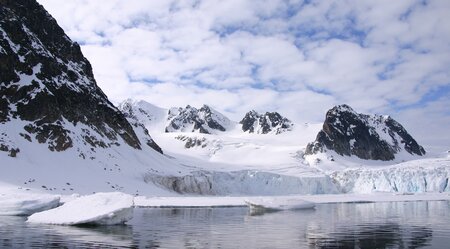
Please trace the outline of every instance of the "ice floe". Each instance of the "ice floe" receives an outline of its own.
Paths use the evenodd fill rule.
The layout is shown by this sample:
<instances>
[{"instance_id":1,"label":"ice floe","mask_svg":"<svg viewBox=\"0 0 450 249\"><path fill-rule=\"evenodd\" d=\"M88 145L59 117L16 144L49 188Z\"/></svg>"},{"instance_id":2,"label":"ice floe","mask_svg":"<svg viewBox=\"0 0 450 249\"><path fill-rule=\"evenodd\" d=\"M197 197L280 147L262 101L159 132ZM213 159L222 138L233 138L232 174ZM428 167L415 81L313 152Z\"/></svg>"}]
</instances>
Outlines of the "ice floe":
<instances>
[{"instance_id":1,"label":"ice floe","mask_svg":"<svg viewBox=\"0 0 450 249\"><path fill-rule=\"evenodd\" d=\"M24 216L54 208L58 206L60 202L60 198L59 196L43 194L33 194L11 193L4 193L0 195L0 215L22 215Z\"/></svg>"},{"instance_id":2,"label":"ice floe","mask_svg":"<svg viewBox=\"0 0 450 249\"><path fill-rule=\"evenodd\" d=\"M255 211L272 210L274 211L279 210L289 210L310 209L316 206L313 202L306 201L302 199L290 197L286 198L287 197L262 197L258 198L251 198L244 201L249 206L251 210Z\"/></svg>"},{"instance_id":3,"label":"ice floe","mask_svg":"<svg viewBox=\"0 0 450 249\"><path fill-rule=\"evenodd\" d=\"M56 224L63 225L80 225L84 224L97 225L109 225L122 224L129 220L133 217L133 209L134 205L133 196L127 194L116 192L109 193L98 193L80 197L71 201L69 201L57 208L33 214L28 218L27 222L38 223Z\"/></svg>"}]
</instances>

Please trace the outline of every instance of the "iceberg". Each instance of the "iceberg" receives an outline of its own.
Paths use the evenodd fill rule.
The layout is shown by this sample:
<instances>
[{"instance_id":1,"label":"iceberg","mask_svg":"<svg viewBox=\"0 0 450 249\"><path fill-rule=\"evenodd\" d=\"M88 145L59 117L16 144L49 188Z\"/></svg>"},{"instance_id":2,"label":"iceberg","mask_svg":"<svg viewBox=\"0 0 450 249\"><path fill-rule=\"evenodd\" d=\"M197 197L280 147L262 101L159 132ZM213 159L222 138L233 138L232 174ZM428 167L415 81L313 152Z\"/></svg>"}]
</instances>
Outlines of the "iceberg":
<instances>
[{"instance_id":1,"label":"iceberg","mask_svg":"<svg viewBox=\"0 0 450 249\"><path fill-rule=\"evenodd\" d=\"M85 224L92 225L111 225L122 224L129 220L133 217L133 211L134 203L133 196L118 192L112 192L110 193L98 193L80 197L74 200L67 202L61 206L54 209L49 210L33 214L28 218L27 222L36 223L56 224L61 225L81 225Z\"/></svg>"},{"instance_id":2,"label":"iceberg","mask_svg":"<svg viewBox=\"0 0 450 249\"><path fill-rule=\"evenodd\" d=\"M0 194L0 215L8 215L25 216L30 215L34 213L43 211L57 207L60 203L60 198L59 196L40 194L27 194L12 193L8 194Z\"/></svg>"},{"instance_id":3,"label":"iceberg","mask_svg":"<svg viewBox=\"0 0 450 249\"><path fill-rule=\"evenodd\" d=\"M312 202L306 201L302 199L296 198L290 197L292 198L280 197L263 197L259 198L253 198L245 200L245 202L249 207L251 211L275 211L288 210L311 209L316 205Z\"/></svg>"}]
</instances>

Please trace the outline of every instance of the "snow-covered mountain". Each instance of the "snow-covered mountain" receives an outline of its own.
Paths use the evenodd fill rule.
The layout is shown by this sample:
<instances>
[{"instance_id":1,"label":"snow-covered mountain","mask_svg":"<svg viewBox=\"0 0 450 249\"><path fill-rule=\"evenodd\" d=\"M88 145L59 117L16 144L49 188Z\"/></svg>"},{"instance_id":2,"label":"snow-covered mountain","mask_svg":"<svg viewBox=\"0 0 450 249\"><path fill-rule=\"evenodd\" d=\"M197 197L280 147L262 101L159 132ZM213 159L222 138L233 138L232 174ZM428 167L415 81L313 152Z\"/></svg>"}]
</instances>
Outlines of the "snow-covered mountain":
<instances>
[{"instance_id":1,"label":"snow-covered mountain","mask_svg":"<svg viewBox=\"0 0 450 249\"><path fill-rule=\"evenodd\" d=\"M296 131L290 122L291 134L281 132L281 124L273 126L270 122L271 132L266 132L268 134L244 132L239 125L210 108L205 107L198 109L193 107L183 108L172 108L171 111L159 108L144 101L135 101L127 100L119 105L119 109L123 111L127 117L132 116L139 116L138 120L145 125L160 146L167 152L190 157L195 157L208 162L232 164L237 164L243 167L250 165L255 167L263 165L276 164L283 165L296 163L296 159L292 155L303 148L299 141L305 143L314 138L311 134L318 133L318 125L298 125ZM207 125L208 118L202 118L209 115L209 113L213 113L212 117L223 127L229 127L223 131L213 129ZM166 128L175 120L183 124L178 126L170 132L165 132ZM196 123L205 125L208 133L203 133L193 128ZM170 118L170 113L179 114ZM287 122L279 115L279 120ZM264 115L260 116L266 121ZM256 127L261 127L258 122ZM190 128L181 129L186 126Z\"/></svg>"},{"instance_id":2,"label":"snow-covered mountain","mask_svg":"<svg viewBox=\"0 0 450 249\"><path fill-rule=\"evenodd\" d=\"M148 127L154 125L163 121L167 118L167 114L168 110L161 108L142 100L136 101L131 99L127 99L118 105L118 109L129 119L135 120L135 122L140 122Z\"/></svg>"},{"instance_id":3,"label":"snow-covered mountain","mask_svg":"<svg viewBox=\"0 0 450 249\"><path fill-rule=\"evenodd\" d=\"M267 112L264 114L260 114L253 110L245 114L245 116L240 122L242 125L242 130L245 132L261 134L266 134L270 133L279 134L283 132L292 130L293 124L290 120L282 116L276 112Z\"/></svg>"},{"instance_id":4,"label":"snow-covered mountain","mask_svg":"<svg viewBox=\"0 0 450 249\"><path fill-rule=\"evenodd\" d=\"M72 148L78 151L81 158L92 152L91 148L107 148L121 146L129 146L135 149L139 149L143 146L132 127L121 112L113 105L109 101L95 81L90 64L82 54L79 45L69 39L51 16L35 1L27 0L25 1L9 1L2 3L0 17L1 72L0 77L1 82L0 119L2 130L0 141L2 150L8 152L10 156L15 156L19 153L28 153L19 147L17 141L22 140L46 144L51 151L63 151ZM141 140L152 141L150 137L141 136ZM154 142L146 142L146 144L154 146ZM7 128L12 125L14 129Z\"/></svg>"},{"instance_id":5,"label":"snow-covered mountain","mask_svg":"<svg viewBox=\"0 0 450 249\"><path fill-rule=\"evenodd\" d=\"M0 181L1 188L4 184L16 186L23 190L38 189L63 193L121 190L130 193L138 191L151 192L165 191L144 182L144 174L149 171L162 171L168 174L187 172L180 164L160 154L161 150L146 131L145 127L131 118L129 119L112 104L96 83L91 66L80 50L80 46L69 38L42 6L34 0L23 0L19 1L1 1L0 8Z\"/></svg>"},{"instance_id":6,"label":"snow-covered mountain","mask_svg":"<svg viewBox=\"0 0 450 249\"><path fill-rule=\"evenodd\" d=\"M36 190L60 194L87 193L102 191L119 191L137 195L174 195L178 193L235 195L302 194L336 193L340 191L361 192L362 184L373 179L381 179L374 182L375 189L386 189L390 191L450 191L447 184L449 159L424 161L429 167L425 169L418 167L421 162L410 164L418 184L408 185L407 171L398 171L393 162L361 160L349 166L336 160L328 169L310 162L302 155L329 150L341 155L355 155L361 158L387 160L401 153L424 155L425 151L406 131L402 126L389 117L358 114L347 106L339 106L329 111L322 130L322 124L294 124L277 113L260 114L250 111L239 125L209 106L163 109L143 101L127 100L115 108L96 84L91 66L81 52L80 47L69 39L51 16L34 0L10 1L0 1L0 195L6 188L24 192ZM379 171L371 171L372 164L384 168ZM304 147L319 132L315 143ZM382 187L390 180L390 187ZM419 180L424 176L425 182Z\"/></svg>"},{"instance_id":7,"label":"snow-covered mountain","mask_svg":"<svg viewBox=\"0 0 450 249\"><path fill-rule=\"evenodd\" d=\"M342 156L350 156L354 155L361 159L372 160L381 160L385 161L394 159L396 155L402 152L406 152L412 155L424 156L426 152L423 147L419 145L403 127L403 126L389 116L359 114L347 105L339 105L331 109L327 112L324 124L322 129L318 134L315 141L307 146L305 154L309 155L324 152L331 150Z\"/></svg>"},{"instance_id":8,"label":"snow-covered mountain","mask_svg":"<svg viewBox=\"0 0 450 249\"><path fill-rule=\"evenodd\" d=\"M234 123L222 114L217 111L206 105L204 105L199 109L188 105L184 108L171 108L168 113L168 120L169 122L165 129L166 132L195 132L207 134L215 134L218 132L223 132L229 130L234 127Z\"/></svg>"},{"instance_id":9,"label":"snow-covered mountain","mask_svg":"<svg viewBox=\"0 0 450 249\"><path fill-rule=\"evenodd\" d=\"M0 24L0 78L1 82L0 119L1 148L6 153L0 153L0 193L4 193L5 189L17 191L42 191L60 194L89 193L100 191L120 191L137 195L174 195L174 191L180 192L180 187L190 193L247 193L244 185L236 186L239 177L247 175L255 194L282 193L289 185L292 193L322 193L334 188L329 178L321 173L310 173L308 180L302 179L302 169L294 176L288 176L289 170L267 168L270 173L260 174L258 170L248 169L232 159L246 147L251 151L270 151L272 147L260 150L262 146L254 142L243 144L239 137L230 143L217 139L221 134L234 128L236 124L208 106L197 109L189 107L166 111L142 102L120 105L125 114L112 105L96 83L89 63L82 54L79 46L68 38L50 15L34 0L18 1L1 1ZM208 149L210 161L197 156L204 152L179 154L171 146L181 141L172 137L183 131L194 131L204 133L215 141ZM198 179L192 182L201 182L203 178L196 171L219 178L221 184L214 184L218 189L208 192L198 192L195 184L184 187L180 185L165 185L157 179ZM161 123L165 124L157 136L168 150L166 155L159 153L159 148L149 135L148 128L158 127ZM269 179L275 185L284 178L291 179L289 184L278 185L277 189L261 188ZM256 154L246 153L250 166L257 167ZM214 149L222 151L212 159ZM315 189L311 187L315 183L321 188ZM263 177L251 178L254 173ZM168 126L173 132L165 133ZM271 165L266 160L264 166Z\"/></svg>"},{"instance_id":10,"label":"snow-covered mountain","mask_svg":"<svg viewBox=\"0 0 450 249\"><path fill-rule=\"evenodd\" d=\"M139 138L144 139L145 143L158 152L162 153L162 149L156 144L150 136L147 127L161 121L165 116L166 111L147 102L143 101L134 101L128 98L127 100L119 104L118 108L125 116L129 122L129 123L133 125L134 129L138 135Z\"/></svg>"},{"instance_id":11,"label":"snow-covered mountain","mask_svg":"<svg viewBox=\"0 0 450 249\"><path fill-rule=\"evenodd\" d=\"M232 121L226 116L207 105L203 105L200 109L188 105L184 108L180 107L175 107L168 109L161 108L142 100L137 101L128 99L118 105L119 110L123 112L127 117L144 124L147 128L151 128L157 132L163 127L164 131L168 133L184 133L221 134L232 131L237 127L237 122ZM242 125L239 131L244 132L258 134L280 134L287 131L291 131L294 126L293 122L276 112L268 112L260 114L253 110L246 114L244 118L238 123Z\"/></svg>"}]
</instances>

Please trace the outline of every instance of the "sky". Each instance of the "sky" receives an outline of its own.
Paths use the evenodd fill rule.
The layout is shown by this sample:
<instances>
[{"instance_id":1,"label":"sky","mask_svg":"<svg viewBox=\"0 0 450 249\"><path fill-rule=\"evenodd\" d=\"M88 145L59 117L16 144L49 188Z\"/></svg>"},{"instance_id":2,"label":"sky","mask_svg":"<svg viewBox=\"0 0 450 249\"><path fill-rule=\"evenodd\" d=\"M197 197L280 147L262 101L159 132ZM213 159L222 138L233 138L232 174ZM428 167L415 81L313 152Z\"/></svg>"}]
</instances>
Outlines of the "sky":
<instances>
[{"instance_id":1,"label":"sky","mask_svg":"<svg viewBox=\"0 0 450 249\"><path fill-rule=\"evenodd\" d=\"M348 104L358 112L390 115L401 123L420 143L450 146L450 25L446 24L450 11L450 0L423 1L403 0L337 0L333 1L297 0L197 0L190 1L154 0L38 0L57 21L71 39L79 43L86 58L91 62L97 83L114 104L129 98L143 100L165 108L189 105L199 107L206 103L238 122L247 111L254 109L260 112L276 111L296 122L323 122L327 110L338 104Z\"/></svg>"}]
</instances>

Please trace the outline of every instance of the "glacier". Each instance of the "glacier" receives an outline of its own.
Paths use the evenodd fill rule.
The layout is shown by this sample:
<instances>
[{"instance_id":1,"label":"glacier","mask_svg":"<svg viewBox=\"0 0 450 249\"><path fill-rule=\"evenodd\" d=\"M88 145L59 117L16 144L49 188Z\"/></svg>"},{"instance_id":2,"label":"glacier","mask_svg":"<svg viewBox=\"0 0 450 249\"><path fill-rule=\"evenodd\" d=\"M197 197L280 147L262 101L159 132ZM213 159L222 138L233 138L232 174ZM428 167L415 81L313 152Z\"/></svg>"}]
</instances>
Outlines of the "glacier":
<instances>
[{"instance_id":1,"label":"glacier","mask_svg":"<svg viewBox=\"0 0 450 249\"><path fill-rule=\"evenodd\" d=\"M196 171L184 176L172 176L152 174L146 174L144 178L145 182L150 182L179 193L185 194L218 195L272 195L305 194L315 194L338 193L338 190L333 183L331 178L325 175L321 176L310 176L300 177L283 175L267 172L263 172L251 170L243 170L241 171L228 172L210 171Z\"/></svg>"},{"instance_id":2,"label":"glacier","mask_svg":"<svg viewBox=\"0 0 450 249\"><path fill-rule=\"evenodd\" d=\"M369 193L378 191L385 192L415 193L430 192L450 192L450 187L448 183L450 175L450 159L445 158L439 159L426 159L410 161L391 166L376 168L358 168L348 169L341 171L337 171L331 174L331 176L339 187L340 192L347 193L351 192L356 193Z\"/></svg>"},{"instance_id":3,"label":"glacier","mask_svg":"<svg viewBox=\"0 0 450 249\"><path fill-rule=\"evenodd\" d=\"M370 193L379 192L402 193L445 192L450 192L450 187L448 183L450 175L450 158L430 158L426 159L416 160L388 166L351 168L313 175L286 175L254 170L243 170L227 172L202 170L193 172L189 174L176 176L147 173L144 177L145 182L155 184L163 188L182 194L217 195L284 195L358 193Z\"/></svg>"}]
</instances>

